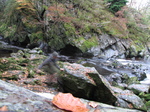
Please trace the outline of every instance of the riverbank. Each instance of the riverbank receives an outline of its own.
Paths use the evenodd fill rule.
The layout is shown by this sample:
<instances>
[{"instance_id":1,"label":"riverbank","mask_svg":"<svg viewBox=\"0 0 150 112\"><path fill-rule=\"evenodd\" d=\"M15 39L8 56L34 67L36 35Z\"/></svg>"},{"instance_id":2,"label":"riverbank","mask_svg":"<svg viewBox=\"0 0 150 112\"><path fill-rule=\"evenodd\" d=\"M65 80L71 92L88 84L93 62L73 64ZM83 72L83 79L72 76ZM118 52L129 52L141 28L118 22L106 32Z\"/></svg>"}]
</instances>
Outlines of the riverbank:
<instances>
[{"instance_id":1,"label":"riverbank","mask_svg":"<svg viewBox=\"0 0 150 112\"><path fill-rule=\"evenodd\" d=\"M132 108L140 109L144 109L145 111L145 107L144 104L140 98L141 97L142 98L146 96L144 95L149 95L149 86L139 85L137 84L140 84L136 77L132 78L124 74L121 74L121 70L120 72L119 69L128 68L132 68L133 71L137 67L141 67L138 65L130 65L126 66L121 63L115 59L109 60L102 59L96 58L89 59L81 58L75 59L74 62L72 57L68 57L68 61L71 60L73 62L69 63L65 60L67 62L58 61L59 65L64 68L64 72L61 73L61 80L58 84L54 82L49 84L45 83L45 79L47 78L47 73L41 70L36 69L43 61L46 57L42 53L40 49L36 48L31 50L27 49L21 50L16 53L12 53L10 57L0 58L1 64L0 63L1 75L1 79L5 81L25 88L35 92L42 93L51 93L55 95L60 91L67 92L71 93L76 96L80 95L79 97L90 99L94 98L96 101L109 103L114 105L113 101L114 103L117 99L121 99L119 100L119 104L120 106L120 101L124 102L122 106L126 108L131 108L127 105L129 101L132 106L133 106ZM129 91L133 91L133 86L138 86L138 88L142 88L142 87L147 88L141 96L141 94L143 90L139 89L138 89L138 93L134 94ZM106 101L108 100L103 100L106 96L102 94L98 94L101 93L105 93L109 94L110 98L109 102ZM131 99L135 98L138 101L135 103L130 100ZM142 104L142 108L134 106L138 104L141 102L140 105ZM145 99L146 105L148 105L148 103L147 98ZM95 79L93 76L100 77ZM143 76L141 75L137 77L141 78ZM99 92L100 89L98 88L104 88L100 91ZM68 77L73 76L73 79ZM103 87L97 85L101 85L102 83ZM64 89L66 88L73 88L71 89ZM97 100L97 97L101 98ZM128 99L126 103L125 99ZM93 97L94 94L98 96L94 96ZM118 91L113 91L113 90L117 90ZM115 89L113 88L115 85ZM118 89L118 87L120 88L122 89ZM140 97L138 96L140 93ZM116 72L119 71L118 73ZM99 81L96 80L98 79ZM132 88L127 88L130 87ZM107 91L102 91L105 90ZM94 93L96 92L97 94Z\"/></svg>"}]
</instances>

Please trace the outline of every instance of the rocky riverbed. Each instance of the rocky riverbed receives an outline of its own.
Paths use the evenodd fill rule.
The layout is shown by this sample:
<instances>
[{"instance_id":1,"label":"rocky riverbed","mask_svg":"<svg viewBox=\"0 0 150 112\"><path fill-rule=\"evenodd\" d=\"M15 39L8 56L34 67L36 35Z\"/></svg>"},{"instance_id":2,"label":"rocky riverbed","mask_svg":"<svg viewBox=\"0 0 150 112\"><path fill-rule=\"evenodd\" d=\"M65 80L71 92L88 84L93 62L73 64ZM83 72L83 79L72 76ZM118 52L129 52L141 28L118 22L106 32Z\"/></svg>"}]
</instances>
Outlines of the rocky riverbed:
<instances>
[{"instance_id":1,"label":"rocky riverbed","mask_svg":"<svg viewBox=\"0 0 150 112\"><path fill-rule=\"evenodd\" d=\"M70 63L68 62L64 62L63 63L64 59L59 59L58 64L65 70L61 72L57 83L54 82L49 84L45 83L45 78L46 80L48 74L42 70L37 69L38 65L47 57L42 55L42 51L37 48L30 50L28 49L20 50L16 53L12 53L10 57L4 58L0 58L1 63L0 64L0 72L1 84L1 88L0 90L2 95L0 95L3 102L1 103L0 107L4 106L6 105L10 111L18 111L20 110L24 112L28 110L38 110L40 111L44 109L47 111L50 109L57 111L63 111L58 109L48 102L45 102L45 99L37 95L35 99L27 95L34 92L43 93L50 93L54 96L59 92L70 93L77 97L86 99L97 102L104 103L111 106L108 108L101 106L101 111L107 111L113 108L113 112L118 111L130 112L146 111L150 111L150 104L149 100L150 96L150 89L149 85L141 84L140 81L147 79L147 74L143 73L143 69L139 72L137 72L133 74L132 71L136 69L140 70L141 66L137 66L125 65L116 60L109 60L105 61L104 59L81 59ZM126 72L122 73L121 70L127 68L130 72ZM30 108L27 108L27 105L35 105ZM18 108L13 104L22 105ZM9 85L4 87L4 84ZM122 108L129 108L127 110ZM140 72L140 75L136 76ZM26 88L25 89L20 88L21 87ZM30 89L33 92L29 92ZM27 102L25 106L24 102ZM114 105L116 107L110 107ZM134 108L136 110L130 110ZM17 87L14 85L21 86ZM92 112L95 111L91 109ZM20 89L15 89L15 88L19 88ZM8 89L7 87L11 87ZM16 100L12 99L15 98ZM19 99L22 98L22 100Z\"/></svg>"}]
</instances>

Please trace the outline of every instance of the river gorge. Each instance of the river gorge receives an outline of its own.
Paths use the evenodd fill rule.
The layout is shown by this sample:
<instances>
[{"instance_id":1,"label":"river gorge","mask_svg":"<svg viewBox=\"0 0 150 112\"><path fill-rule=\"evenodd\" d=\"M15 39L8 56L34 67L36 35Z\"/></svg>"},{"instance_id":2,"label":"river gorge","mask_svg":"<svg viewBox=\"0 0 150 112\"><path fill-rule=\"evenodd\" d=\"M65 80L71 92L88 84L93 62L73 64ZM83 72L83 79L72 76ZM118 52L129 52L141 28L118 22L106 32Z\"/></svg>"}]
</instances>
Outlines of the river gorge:
<instances>
[{"instance_id":1,"label":"river gorge","mask_svg":"<svg viewBox=\"0 0 150 112\"><path fill-rule=\"evenodd\" d=\"M1 49L0 61L1 61L0 67L1 71L1 79L12 84L18 85L28 89L39 95L52 99L59 91L66 93L72 93L75 97L83 98L88 100L95 101L112 105L119 106L126 108L130 108L128 105L131 103L134 107L134 109L144 110L149 109L149 104L146 102L147 108L141 99L137 95L144 97L144 95L149 95L150 79L150 67L148 62L143 59L138 59L138 60L134 58L130 59L126 59L114 57L108 57L110 58L91 56L89 57L77 55L73 56L69 56L68 54L64 55L60 53L58 64L65 70L60 77L61 80L58 80L59 90L55 83L51 83L50 85L46 85L44 81L47 77L47 73L42 70L38 70L37 67L42 63L44 59L48 57L48 55L44 55L40 48L35 48L31 49L23 48L11 45L4 43L7 47L3 46L3 49ZM135 89L135 88L139 90L135 94L131 91ZM5 83L1 81L0 83Z\"/></svg>"}]
</instances>

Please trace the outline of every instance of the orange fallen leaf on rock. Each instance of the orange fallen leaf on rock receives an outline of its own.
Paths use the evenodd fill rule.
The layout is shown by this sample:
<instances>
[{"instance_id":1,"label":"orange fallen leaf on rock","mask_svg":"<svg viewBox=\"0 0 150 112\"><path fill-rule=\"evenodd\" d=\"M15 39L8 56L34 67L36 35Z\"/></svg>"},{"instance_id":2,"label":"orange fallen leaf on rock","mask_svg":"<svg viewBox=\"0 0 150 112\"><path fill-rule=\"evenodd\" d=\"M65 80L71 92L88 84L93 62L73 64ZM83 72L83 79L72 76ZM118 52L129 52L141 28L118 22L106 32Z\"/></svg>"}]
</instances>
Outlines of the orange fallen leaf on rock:
<instances>
[{"instance_id":1,"label":"orange fallen leaf on rock","mask_svg":"<svg viewBox=\"0 0 150 112\"><path fill-rule=\"evenodd\" d=\"M87 109L85 104L81 102L79 98L74 97L72 94L68 93L59 93L55 96L54 97L52 101L52 103L58 107L58 108L63 109L74 112L86 112L90 111Z\"/></svg>"},{"instance_id":2,"label":"orange fallen leaf on rock","mask_svg":"<svg viewBox=\"0 0 150 112\"><path fill-rule=\"evenodd\" d=\"M101 112L101 110L97 109L95 109L94 112Z\"/></svg>"},{"instance_id":3,"label":"orange fallen leaf on rock","mask_svg":"<svg viewBox=\"0 0 150 112\"><path fill-rule=\"evenodd\" d=\"M99 105L96 103L91 101L91 102L88 103L88 105L94 108L95 108Z\"/></svg>"},{"instance_id":4,"label":"orange fallen leaf on rock","mask_svg":"<svg viewBox=\"0 0 150 112\"><path fill-rule=\"evenodd\" d=\"M8 111L7 106L2 106L4 107L0 107L0 111L4 111L2 112Z\"/></svg>"}]
</instances>

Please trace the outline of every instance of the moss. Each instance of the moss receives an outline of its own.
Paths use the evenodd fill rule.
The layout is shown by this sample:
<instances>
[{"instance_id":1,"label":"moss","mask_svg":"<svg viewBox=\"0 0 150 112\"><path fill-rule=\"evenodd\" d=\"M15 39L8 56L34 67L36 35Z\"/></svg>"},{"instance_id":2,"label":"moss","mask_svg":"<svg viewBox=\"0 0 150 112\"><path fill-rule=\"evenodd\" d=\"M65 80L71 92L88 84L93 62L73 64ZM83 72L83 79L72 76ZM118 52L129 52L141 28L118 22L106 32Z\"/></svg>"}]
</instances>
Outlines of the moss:
<instances>
[{"instance_id":1,"label":"moss","mask_svg":"<svg viewBox=\"0 0 150 112\"><path fill-rule=\"evenodd\" d=\"M38 16L35 12L33 8L30 8L33 10L29 10L28 7L25 7L28 13L27 15L19 8L16 10L16 6L15 6L13 11L11 11L11 12L13 16L8 19L10 19L12 23L11 27L7 24L4 22L5 23L0 26L0 32L8 37L12 37L9 39L15 40L19 40L20 42L25 41L26 38L30 38L30 44L31 42L40 40L48 42L49 45L57 50L63 48L66 44L70 43L75 45L77 43L73 41L79 37L84 37L84 33L88 33L100 35L103 33L108 33L108 34L116 37L125 38L134 38L136 41L137 39L141 41L142 37L144 37L142 34L141 29L137 28L136 21L133 17L127 17L127 19L129 18L128 25L128 29L123 28L124 24L126 27L126 21L123 25L118 21L120 18L115 17L112 13L107 10L105 5L103 1L99 0L75 0L66 2L65 0L61 1L60 0L58 1L51 1L46 5L37 8L37 10L41 13L42 9L46 9L47 13L41 18L39 19L44 20L39 22L34 18L38 18ZM93 42L88 42L86 39L82 46L81 44L83 51L87 51L86 47L88 48L96 44ZM57 3L57 11L55 8ZM15 11L18 13L13 14ZM40 4L40 1L36 2ZM10 7L7 7L8 9L12 7ZM51 8L49 7L53 8L55 9L49 9ZM17 7L19 6L16 3ZM13 4L9 4L10 6ZM20 27L16 27L16 26L16 25ZM17 23L15 22L18 21ZM44 26L46 25L47 27Z\"/></svg>"},{"instance_id":2,"label":"moss","mask_svg":"<svg viewBox=\"0 0 150 112\"><path fill-rule=\"evenodd\" d=\"M98 43L98 38L95 36L90 37L89 39L85 39L85 38L81 36L82 37L78 37L78 38L73 40L75 44L75 46L79 48L82 52L86 52L89 48L96 46L100 43Z\"/></svg>"},{"instance_id":3,"label":"moss","mask_svg":"<svg viewBox=\"0 0 150 112\"><path fill-rule=\"evenodd\" d=\"M69 23L64 23L65 33L67 37L74 36L75 34L75 28L73 24Z\"/></svg>"},{"instance_id":4,"label":"moss","mask_svg":"<svg viewBox=\"0 0 150 112\"><path fill-rule=\"evenodd\" d=\"M132 77L128 79L126 83L129 84L139 84L141 82L139 82L137 77Z\"/></svg>"},{"instance_id":5,"label":"moss","mask_svg":"<svg viewBox=\"0 0 150 112\"><path fill-rule=\"evenodd\" d=\"M43 39L43 35L42 31L38 31L38 32L31 33L31 35L29 37L30 41L33 42L36 40L42 40Z\"/></svg>"},{"instance_id":6,"label":"moss","mask_svg":"<svg viewBox=\"0 0 150 112\"><path fill-rule=\"evenodd\" d=\"M15 58L4 58L0 59L1 64L0 62L0 67L1 71L12 70L19 70L22 68L18 65L19 61L20 60L16 60Z\"/></svg>"},{"instance_id":7,"label":"moss","mask_svg":"<svg viewBox=\"0 0 150 112\"><path fill-rule=\"evenodd\" d=\"M143 92L142 91L139 95L144 101L149 112L150 108L150 94L147 94Z\"/></svg>"},{"instance_id":8,"label":"moss","mask_svg":"<svg viewBox=\"0 0 150 112\"><path fill-rule=\"evenodd\" d=\"M98 45L98 41L96 40L99 40L95 37L91 37L91 38L85 41L84 40L83 46L84 46L88 49L97 45Z\"/></svg>"},{"instance_id":9,"label":"moss","mask_svg":"<svg viewBox=\"0 0 150 112\"><path fill-rule=\"evenodd\" d=\"M27 77L28 78L34 78L35 72L33 70L29 69L29 73Z\"/></svg>"},{"instance_id":10,"label":"moss","mask_svg":"<svg viewBox=\"0 0 150 112\"><path fill-rule=\"evenodd\" d=\"M142 91L139 95L140 97L146 99L144 100L149 101L150 99L150 94L147 94L143 92Z\"/></svg>"},{"instance_id":11,"label":"moss","mask_svg":"<svg viewBox=\"0 0 150 112\"><path fill-rule=\"evenodd\" d=\"M138 41L139 42L135 41L133 42L137 45L135 45L137 51L141 51L146 47L142 44L138 44L142 42Z\"/></svg>"},{"instance_id":12,"label":"moss","mask_svg":"<svg viewBox=\"0 0 150 112\"><path fill-rule=\"evenodd\" d=\"M104 25L104 32L106 32L110 35L115 36L122 38L128 38L128 36L126 30L124 30L120 25L119 27L119 23L118 23L111 21L109 23Z\"/></svg>"},{"instance_id":13,"label":"moss","mask_svg":"<svg viewBox=\"0 0 150 112\"><path fill-rule=\"evenodd\" d=\"M150 101L146 102L146 105L149 110L150 110Z\"/></svg>"},{"instance_id":14,"label":"moss","mask_svg":"<svg viewBox=\"0 0 150 112\"><path fill-rule=\"evenodd\" d=\"M75 1L74 3L79 5L79 9L75 9L76 12L77 10L77 13L75 17L77 17L76 19L72 20L73 25L74 24L76 32L78 32L77 35L82 35L84 33L95 33L100 34L103 32L101 31L107 32L111 35L117 36L119 37L121 36L125 38L128 36L124 35L126 36L120 34L123 32L125 35L126 33L125 31L121 31L120 28L116 27L119 25L114 26L114 22L111 19L114 17L113 14L110 13L104 9L104 7L100 1L96 0L95 1L91 3L90 1L83 1L85 2L78 0L80 1ZM107 23L108 21L110 22L109 24ZM97 6L94 5L97 4Z\"/></svg>"}]
</instances>

